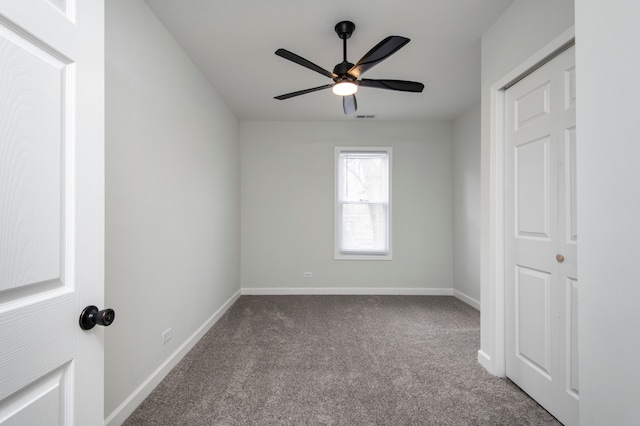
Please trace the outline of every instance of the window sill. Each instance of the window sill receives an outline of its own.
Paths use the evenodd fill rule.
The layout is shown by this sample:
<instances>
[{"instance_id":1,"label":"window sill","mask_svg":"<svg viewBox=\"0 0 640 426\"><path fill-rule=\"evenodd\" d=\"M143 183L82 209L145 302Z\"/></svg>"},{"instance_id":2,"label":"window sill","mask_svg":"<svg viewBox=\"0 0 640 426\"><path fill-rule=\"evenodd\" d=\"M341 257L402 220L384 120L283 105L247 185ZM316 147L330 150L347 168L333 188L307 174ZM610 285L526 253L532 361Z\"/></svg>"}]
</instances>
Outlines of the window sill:
<instances>
[{"instance_id":1,"label":"window sill","mask_svg":"<svg viewBox=\"0 0 640 426\"><path fill-rule=\"evenodd\" d=\"M393 260L391 254L382 255L362 254L350 254L336 253L334 256L334 260L354 260L377 261L388 261Z\"/></svg>"}]
</instances>

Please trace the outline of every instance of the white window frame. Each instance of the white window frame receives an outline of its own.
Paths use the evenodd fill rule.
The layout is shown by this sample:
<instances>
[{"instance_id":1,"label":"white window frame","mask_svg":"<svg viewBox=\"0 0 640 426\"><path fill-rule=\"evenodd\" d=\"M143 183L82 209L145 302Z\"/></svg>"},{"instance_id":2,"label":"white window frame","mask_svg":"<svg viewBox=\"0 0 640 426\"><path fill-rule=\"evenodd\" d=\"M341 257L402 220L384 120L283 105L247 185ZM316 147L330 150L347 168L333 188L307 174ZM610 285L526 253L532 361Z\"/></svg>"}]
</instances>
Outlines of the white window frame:
<instances>
[{"instance_id":1,"label":"white window frame","mask_svg":"<svg viewBox=\"0 0 640 426\"><path fill-rule=\"evenodd\" d=\"M388 147L336 146L334 159L335 171L334 200L335 205L334 212L334 260L392 260L392 163L392 148ZM340 158L341 153L386 153L388 161L388 186L386 235L387 239L387 249L386 253L358 252L353 252L343 251L340 245L342 240L341 236L342 230L342 203L340 199L340 185L341 181Z\"/></svg>"}]
</instances>

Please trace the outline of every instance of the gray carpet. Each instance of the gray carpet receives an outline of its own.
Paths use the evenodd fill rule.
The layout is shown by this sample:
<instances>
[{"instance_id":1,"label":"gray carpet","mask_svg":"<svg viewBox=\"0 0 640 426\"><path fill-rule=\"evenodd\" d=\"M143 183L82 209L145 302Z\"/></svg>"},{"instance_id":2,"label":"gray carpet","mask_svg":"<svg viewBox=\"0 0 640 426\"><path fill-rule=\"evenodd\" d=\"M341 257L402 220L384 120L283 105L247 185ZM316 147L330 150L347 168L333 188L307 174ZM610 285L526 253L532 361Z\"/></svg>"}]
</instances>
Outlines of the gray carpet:
<instances>
[{"instance_id":1,"label":"gray carpet","mask_svg":"<svg viewBox=\"0 0 640 426\"><path fill-rule=\"evenodd\" d=\"M509 381L491 376L476 362L479 345L479 312L452 297L400 296L242 296L125 422L125 426L140 425L559 425L554 418Z\"/></svg>"}]
</instances>

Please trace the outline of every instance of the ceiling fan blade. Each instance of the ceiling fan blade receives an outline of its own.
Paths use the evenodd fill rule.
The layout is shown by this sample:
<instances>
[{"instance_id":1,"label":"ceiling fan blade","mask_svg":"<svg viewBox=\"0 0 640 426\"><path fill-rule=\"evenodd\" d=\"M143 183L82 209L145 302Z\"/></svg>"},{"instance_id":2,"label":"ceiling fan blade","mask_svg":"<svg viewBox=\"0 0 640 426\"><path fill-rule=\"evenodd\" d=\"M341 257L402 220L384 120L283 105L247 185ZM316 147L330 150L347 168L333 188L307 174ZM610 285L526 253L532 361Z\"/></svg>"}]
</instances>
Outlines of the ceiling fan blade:
<instances>
[{"instance_id":1,"label":"ceiling fan blade","mask_svg":"<svg viewBox=\"0 0 640 426\"><path fill-rule=\"evenodd\" d=\"M307 68L317 72L325 76L333 79L338 77L337 75L327 70L326 70L302 57L295 54L287 50L283 49L279 49L274 53L277 55L300 65Z\"/></svg>"},{"instance_id":2,"label":"ceiling fan blade","mask_svg":"<svg viewBox=\"0 0 640 426\"><path fill-rule=\"evenodd\" d=\"M360 59L347 73L357 78L368 70L393 54L409 42L410 39L400 36L389 36L380 42Z\"/></svg>"},{"instance_id":3,"label":"ceiling fan blade","mask_svg":"<svg viewBox=\"0 0 640 426\"><path fill-rule=\"evenodd\" d=\"M288 99L297 96L321 90L326 89L333 87L334 84L328 84L326 85L320 86L312 88L285 94L274 97L275 99L282 100Z\"/></svg>"},{"instance_id":4,"label":"ceiling fan blade","mask_svg":"<svg viewBox=\"0 0 640 426\"><path fill-rule=\"evenodd\" d=\"M378 79L363 79L358 82L360 86L391 90L397 91L414 92L422 92L424 88L424 84L417 82L400 80Z\"/></svg>"},{"instance_id":5,"label":"ceiling fan blade","mask_svg":"<svg viewBox=\"0 0 640 426\"><path fill-rule=\"evenodd\" d=\"M357 109L357 101L355 95L346 95L348 96L343 96L343 106L344 114L346 115L355 113Z\"/></svg>"}]
</instances>

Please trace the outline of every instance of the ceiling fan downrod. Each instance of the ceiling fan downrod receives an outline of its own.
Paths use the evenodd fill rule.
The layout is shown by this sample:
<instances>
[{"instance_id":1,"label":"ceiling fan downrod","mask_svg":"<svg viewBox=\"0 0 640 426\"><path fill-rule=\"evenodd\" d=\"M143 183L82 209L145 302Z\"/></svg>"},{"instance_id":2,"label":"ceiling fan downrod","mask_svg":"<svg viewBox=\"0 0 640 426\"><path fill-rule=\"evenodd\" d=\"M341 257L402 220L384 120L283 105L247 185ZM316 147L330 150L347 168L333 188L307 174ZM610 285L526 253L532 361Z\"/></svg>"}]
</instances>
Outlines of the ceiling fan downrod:
<instances>
[{"instance_id":1,"label":"ceiling fan downrod","mask_svg":"<svg viewBox=\"0 0 640 426\"><path fill-rule=\"evenodd\" d=\"M343 59L342 63L336 65L333 71L336 74L342 79L348 78L347 73L353 66L353 64L349 63L347 59L347 39L349 39L355 29L355 24L350 21L342 21L335 25L335 30L339 37L343 42ZM338 81L337 79L334 81Z\"/></svg>"}]
</instances>

